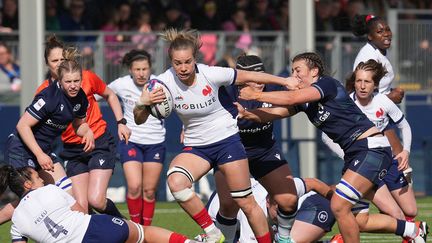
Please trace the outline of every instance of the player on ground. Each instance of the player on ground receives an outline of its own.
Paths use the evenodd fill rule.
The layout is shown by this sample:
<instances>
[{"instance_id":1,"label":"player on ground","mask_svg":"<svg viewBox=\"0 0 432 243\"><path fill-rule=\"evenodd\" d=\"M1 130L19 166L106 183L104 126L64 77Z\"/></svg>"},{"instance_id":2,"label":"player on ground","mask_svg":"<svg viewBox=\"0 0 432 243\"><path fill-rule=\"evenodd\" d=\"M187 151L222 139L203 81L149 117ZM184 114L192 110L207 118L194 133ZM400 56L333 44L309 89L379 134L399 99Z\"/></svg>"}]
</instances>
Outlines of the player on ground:
<instances>
[{"instance_id":1,"label":"player on ground","mask_svg":"<svg viewBox=\"0 0 432 243\"><path fill-rule=\"evenodd\" d=\"M109 243L140 243L145 242L164 243L191 243L195 242L180 234L156 227L143 227L133 222L107 215L89 215L84 213L84 209L76 202L74 198L57 187L52 185L44 186L44 182L33 168L29 167L23 167L16 169L10 166L2 166L0 169L0 196L8 186L21 199L13 214L11 232L12 242L17 243L26 243L30 238L38 242L51 243L55 242L62 243L100 242Z\"/></svg>"},{"instance_id":2,"label":"player on ground","mask_svg":"<svg viewBox=\"0 0 432 243\"><path fill-rule=\"evenodd\" d=\"M126 201L128 206L130 216L132 221L147 226L151 224L156 202L155 195L157 187L163 167L163 163L165 158L165 132L164 121L150 116L144 124L137 125L134 120L133 110L135 106L135 102L140 99L141 94L149 94L142 91L145 85L151 76L151 57L145 50L132 50L123 56L123 64L129 69L129 74L115 80L108 85L122 100L123 108L127 124L132 133L128 143L124 141L119 141L120 159L125 175L128 188ZM150 97L144 97L143 98L150 99Z\"/></svg>"},{"instance_id":3,"label":"player on ground","mask_svg":"<svg viewBox=\"0 0 432 243\"><path fill-rule=\"evenodd\" d=\"M230 68L214 67L196 63L196 56L201 45L197 32L193 30L187 31L178 31L171 29L163 32L162 37L170 42L168 52L173 67L157 77L167 86L173 97L175 110L184 124L184 147L182 152L174 158L170 165L167 182L174 197L185 211L203 228L207 235L209 242L222 242L224 238L221 232L214 224L207 212L202 202L191 189L192 183L199 179L213 167L217 166L225 177L228 189L233 199L246 215L253 230L258 242L270 242L270 236L264 214L253 198L250 185L248 165L244 148L241 143L235 117L227 111L227 107L233 105L221 91L220 87L237 84L242 85L248 81L273 83L281 85L287 85L286 79L263 73L249 72ZM149 114L145 108L135 111L135 121L139 124L144 123ZM159 88L160 102L166 97ZM151 104L141 102L138 106ZM296 81L292 86L298 85Z\"/></svg>"},{"instance_id":4,"label":"player on ground","mask_svg":"<svg viewBox=\"0 0 432 243\"><path fill-rule=\"evenodd\" d=\"M379 185L385 176L392 162L390 145L387 139L362 112L349 97L340 82L324 74L324 64L319 56L314 53L303 53L298 55L293 59L292 70L292 78L300 81L300 90L292 91L257 92L247 86L240 91L241 99L273 103L285 107L261 108L254 111L248 111L239 106L241 113L248 119L263 122L293 115L301 111L305 112L312 123L326 134L344 150L345 156L345 163L341 180L336 187L336 196L332 196L331 207L339 226L340 231L346 242L360 242L359 225L356 221L351 209L356 206L364 196L374 192L373 188ZM424 227L425 223L420 223L419 226Z\"/></svg>"},{"instance_id":5,"label":"player on ground","mask_svg":"<svg viewBox=\"0 0 432 243\"><path fill-rule=\"evenodd\" d=\"M106 194L109 180L113 172L116 160L116 148L114 139L106 128L107 128L106 122L103 120L101 112L94 96L96 93L106 99L112 110L117 120L118 126L118 132L120 140L128 140L130 135L130 131L126 126L126 121L123 116L120 104L118 99L114 92L95 74L87 70L82 70L82 82L81 86L87 97L89 104L87 110L87 122L94 134L95 142L95 149L90 152L83 152L83 146L79 137L76 135L71 126L67 127L66 131L62 133L63 151L59 154L65 163L66 171L67 175L71 178L73 186L73 195L83 208L88 212L89 210L89 205L99 212L121 217L121 215L115 205L110 199L106 198ZM47 41L44 55L46 63L49 69L49 78L42 83L38 88L37 93L54 83L58 78L56 71L59 63L63 58L64 44L59 41L55 36L50 36Z\"/></svg>"}]
</instances>

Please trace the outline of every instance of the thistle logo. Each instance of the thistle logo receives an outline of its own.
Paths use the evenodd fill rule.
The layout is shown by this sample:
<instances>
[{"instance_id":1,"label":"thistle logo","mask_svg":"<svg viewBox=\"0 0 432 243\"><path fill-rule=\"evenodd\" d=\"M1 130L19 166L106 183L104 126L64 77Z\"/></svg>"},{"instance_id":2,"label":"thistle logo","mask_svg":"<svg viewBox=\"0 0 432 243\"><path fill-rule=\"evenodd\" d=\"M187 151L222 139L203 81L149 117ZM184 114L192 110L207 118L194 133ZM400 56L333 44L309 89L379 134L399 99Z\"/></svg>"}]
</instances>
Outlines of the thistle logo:
<instances>
[{"instance_id":1,"label":"thistle logo","mask_svg":"<svg viewBox=\"0 0 432 243\"><path fill-rule=\"evenodd\" d=\"M378 118L382 116L383 116L384 112L382 108L381 108L377 111L376 112L376 117Z\"/></svg>"},{"instance_id":2,"label":"thistle logo","mask_svg":"<svg viewBox=\"0 0 432 243\"><path fill-rule=\"evenodd\" d=\"M202 93L204 96L208 96L210 93L211 95L212 89L209 85L206 85L204 89L203 88Z\"/></svg>"}]
</instances>

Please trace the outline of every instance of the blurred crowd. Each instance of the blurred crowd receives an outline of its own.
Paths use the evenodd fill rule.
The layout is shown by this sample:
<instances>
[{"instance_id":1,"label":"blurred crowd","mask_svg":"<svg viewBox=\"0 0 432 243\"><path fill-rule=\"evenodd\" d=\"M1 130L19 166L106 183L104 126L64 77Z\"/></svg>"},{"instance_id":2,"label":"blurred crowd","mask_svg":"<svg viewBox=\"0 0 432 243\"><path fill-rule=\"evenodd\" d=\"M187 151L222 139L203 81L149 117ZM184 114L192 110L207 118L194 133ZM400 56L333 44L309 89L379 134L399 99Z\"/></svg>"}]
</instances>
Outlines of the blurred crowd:
<instances>
[{"instance_id":1,"label":"blurred crowd","mask_svg":"<svg viewBox=\"0 0 432 243\"><path fill-rule=\"evenodd\" d=\"M45 0L46 14L46 29L50 31L97 30L111 31L115 30L126 31L138 31L142 32L159 31L168 27L181 28L194 28L200 30L215 30L234 31L257 30L288 30L288 0L162 0L158 1L148 0ZM432 0L316 0L316 30L325 30L348 31L347 20L356 14L371 13L385 17L388 8L397 8L432 9ZM18 0L1 0L1 27L0 31L5 32L18 29Z\"/></svg>"},{"instance_id":2,"label":"blurred crowd","mask_svg":"<svg viewBox=\"0 0 432 243\"><path fill-rule=\"evenodd\" d=\"M252 31L287 31L289 27L289 0L45 0L46 30L54 32L59 31L74 33L74 31L105 31L105 40L104 56L107 61L105 69L110 69L118 64L123 54L131 48L146 49L152 54L155 49L157 37L154 33L169 28L187 29L192 28L201 30L203 44L201 51L203 62L210 65L234 66L234 57L242 51L260 55L253 51L255 39L248 33ZM315 29L320 32L336 31L351 32L350 22L355 15L372 13L385 18L390 8L416 9L432 9L432 0L315 0ZM0 74L0 90L19 92L19 71L9 47L0 44L0 67L4 70ZM0 0L0 32L9 33L18 29L18 0ZM83 53L84 66L91 67L93 62L95 36L87 35L80 35L75 33L70 36L61 35L64 41L79 46ZM205 31L220 31L237 33L226 51L222 58L216 59L218 36ZM333 47L327 37L317 37L317 41L328 43L320 50L321 54ZM425 38L423 45L425 49L420 46L421 53L430 52L430 40ZM13 37L6 35L0 35L0 41L10 42L17 41ZM273 40L261 36L259 41ZM121 35L122 31L135 33Z\"/></svg>"}]
</instances>

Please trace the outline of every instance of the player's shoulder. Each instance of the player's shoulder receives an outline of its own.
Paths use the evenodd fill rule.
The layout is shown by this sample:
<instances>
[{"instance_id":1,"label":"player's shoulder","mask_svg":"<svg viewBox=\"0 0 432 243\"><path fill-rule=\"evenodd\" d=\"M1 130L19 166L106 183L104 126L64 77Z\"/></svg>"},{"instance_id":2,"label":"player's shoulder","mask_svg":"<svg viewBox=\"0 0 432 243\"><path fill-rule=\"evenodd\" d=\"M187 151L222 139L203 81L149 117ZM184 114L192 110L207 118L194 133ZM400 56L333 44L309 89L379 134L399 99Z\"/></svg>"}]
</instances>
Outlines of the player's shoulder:
<instances>
[{"instance_id":1,"label":"player's shoulder","mask_svg":"<svg viewBox=\"0 0 432 243\"><path fill-rule=\"evenodd\" d=\"M111 88L115 87L117 88L126 87L124 86L129 85L130 82L134 80L132 78L129 74L121 77L119 77L111 82L110 82L108 86Z\"/></svg>"}]
</instances>

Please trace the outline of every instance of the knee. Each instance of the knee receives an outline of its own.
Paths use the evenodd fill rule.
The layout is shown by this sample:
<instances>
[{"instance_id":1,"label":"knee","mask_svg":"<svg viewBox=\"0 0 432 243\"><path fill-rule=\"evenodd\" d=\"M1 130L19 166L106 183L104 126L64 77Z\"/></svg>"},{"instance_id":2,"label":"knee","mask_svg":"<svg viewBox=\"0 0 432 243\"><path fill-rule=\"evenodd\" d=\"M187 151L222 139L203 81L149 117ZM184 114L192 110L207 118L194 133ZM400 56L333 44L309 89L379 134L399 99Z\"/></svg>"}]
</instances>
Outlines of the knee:
<instances>
[{"instance_id":1,"label":"knee","mask_svg":"<svg viewBox=\"0 0 432 243\"><path fill-rule=\"evenodd\" d=\"M155 192L156 194L155 188L144 188L143 192L144 191L143 195L144 193L144 198L148 200L150 200L150 201L155 199Z\"/></svg>"},{"instance_id":2,"label":"knee","mask_svg":"<svg viewBox=\"0 0 432 243\"><path fill-rule=\"evenodd\" d=\"M345 199L338 198L334 196L331 201L331 205L330 203L331 209L336 218L340 218L352 212L351 211L352 205L348 204L343 200Z\"/></svg>"},{"instance_id":3,"label":"knee","mask_svg":"<svg viewBox=\"0 0 432 243\"><path fill-rule=\"evenodd\" d=\"M133 198L137 198L141 196L141 193L142 189L140 185L140 184L136 183L138 184L129 184L128 187L128 195L132 197Z\"/></svg>"},{"instance_id":4,"label":"knee","mask_svg":"<svg viewBox=\"0 0 432 243\"><path fill-rule=\"evenodd\" d=\"M191 187L194 180L193 176L192 175L188 170L182 167L175 166L168 170L167 175L167 183L171 191L171 192L175 192Z\"/></svg>"},{"instance_id":5,"label":"knee","mask_svg":"<svg viewBox=\"0 0 432 243\"><path fill-rule=\"evenodd\" d=\"M95 194L91 195L89 195L88 202L92 207L98 210L103 210L105 208L106 204L106 199L105 195Z\"/></svg>"},{"instance_id":6,"label":"knee","mask_svg":"<svg viewBox=\"0 0 432 243\"><path fill-rule=\"evenodd\" d=\"M247 197L234 199L234 200L244 213L245 215L249 215L256 210L262 210L258 205L255 200L253 196L249 196Z\"/></svg>"},{"instance_id":7,"label":"knee","mask_svg":"<svg viewBox=\"0 0 432 243\"><path fill-rule=\"evenodd\" d=\"M406 206L402 209L405 217L414 218L417 216L418 210L416 204L412 205L414 206Z\"/></svg>"}]
</instances>

